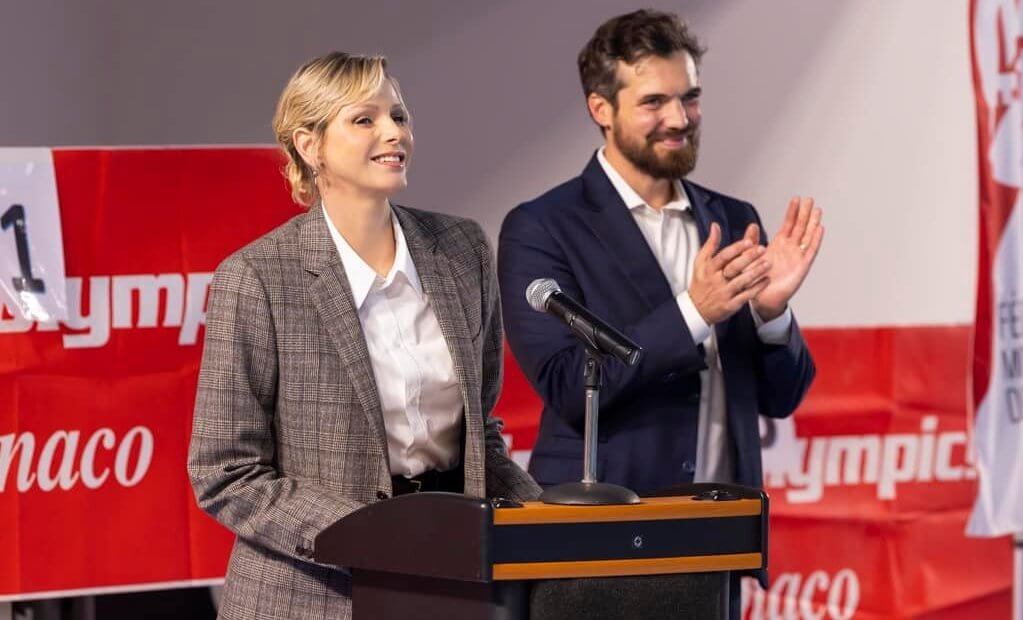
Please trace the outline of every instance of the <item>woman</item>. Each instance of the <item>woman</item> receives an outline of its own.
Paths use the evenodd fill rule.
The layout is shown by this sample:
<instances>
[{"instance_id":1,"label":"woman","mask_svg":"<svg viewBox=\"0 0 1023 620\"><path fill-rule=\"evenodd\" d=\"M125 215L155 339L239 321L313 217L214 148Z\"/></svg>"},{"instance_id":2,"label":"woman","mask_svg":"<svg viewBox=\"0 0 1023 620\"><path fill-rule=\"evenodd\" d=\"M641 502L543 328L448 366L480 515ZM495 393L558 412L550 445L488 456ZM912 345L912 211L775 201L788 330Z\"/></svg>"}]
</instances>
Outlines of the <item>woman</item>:
<instances>
[{"instance_id":1,"label":"woman","mask_svg":"<svg viewBox=\"0 0 1023 620\"><path fill-rule=\"evenodd\" d=\"M349 618L350 582L347 572L311 561L314 537L325 527L364 505L418 489L531 500L540 489L505 453L498 420L489 416L501 386L502 335L498 293L490 250L480 226L468 220L391 205L388 197L405 187L413 140L406 108L383 58L333 53L301 66L282 92L273 127L288 160L286 172L295 199L310 209L227 258L214 275L208 306L205 348L200 376L188 468L199 505L238 535L231 557L220 612L222 618Z\"/></svg>"}]
</instances>

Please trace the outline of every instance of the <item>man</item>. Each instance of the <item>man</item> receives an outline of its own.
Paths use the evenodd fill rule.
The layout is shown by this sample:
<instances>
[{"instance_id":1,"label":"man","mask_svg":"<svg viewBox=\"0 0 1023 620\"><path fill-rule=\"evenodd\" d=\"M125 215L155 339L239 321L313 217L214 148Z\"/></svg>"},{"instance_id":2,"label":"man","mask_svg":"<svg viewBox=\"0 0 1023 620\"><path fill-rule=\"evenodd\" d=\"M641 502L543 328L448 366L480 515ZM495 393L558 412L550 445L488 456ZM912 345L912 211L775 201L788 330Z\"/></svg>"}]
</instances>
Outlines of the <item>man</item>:
<instances>
[{"instance_id":1,"label":"man","mask_svg":"<svg viewBox=\"0 0 1023 620\"><path fill-rule=\"evenodd\" d=\"M597 472L599 480L624 485L642 494L681 483L715 481L759 487L762 483L758 414L785 418L796 408L814 378L815 368L788 304L804 280L822 243L821 212L809 197L792 199L781 230L768 244L754 207L686 180L697 161L701 120L699 65L703 49L677 16L643 9L603 23L579 55L579 69L590 115L606 140L581 175L514 209L503 222L498 263L506 331L514 356L546 404L529 471L543 486L582 479L584 398L582 370L586 349L558 319L531 310L523 293L535 278L555 278L562 290L637 342L644 349L642 360L632 368L607 358L601 396Z\"/></svg>"}]
</instances>

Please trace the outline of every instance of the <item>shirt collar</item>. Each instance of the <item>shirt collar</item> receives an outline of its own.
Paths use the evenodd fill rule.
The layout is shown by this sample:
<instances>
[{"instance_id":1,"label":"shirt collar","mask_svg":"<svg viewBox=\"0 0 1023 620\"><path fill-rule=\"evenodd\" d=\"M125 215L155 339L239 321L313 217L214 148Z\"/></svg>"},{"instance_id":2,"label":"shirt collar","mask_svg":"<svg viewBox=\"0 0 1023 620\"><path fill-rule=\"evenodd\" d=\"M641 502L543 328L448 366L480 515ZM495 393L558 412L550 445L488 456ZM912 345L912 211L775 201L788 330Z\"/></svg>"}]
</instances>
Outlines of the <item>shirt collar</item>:
<instances>
[{"instance_id":1,"label":"shirt collar","mask_svg":"<svg viewBox=\"0 0 1023 620\"><path fill-rule=\"evenodd\" d=\"M648 205L639 195L624 179L605 157L605 147L601 147L596 154L599 163L615 189L627 207L631 211ZM669 210L686 211L692 207L683 186L676 178L673 182L676 198L665 205L661 210Z\"/></svg>"},{"instance_id":2,"label":"shirt collar","mask_svg":"<svg viewBox=\"0 0 1023 620\"><path fill-rule=\"evenodd\" d=\"M417 294L422 295L422 288L418 273L409 251L400 223L392 210L391 219L396 244L394 261L386 277L381 278L355 251L335 227L324 207L321 206L332 239L338 251L350 285L356 310L360 309L366 298L375 285L379 283L379 288L386 288L400 275L410 284Z\"/></svg>"}]
</instances>

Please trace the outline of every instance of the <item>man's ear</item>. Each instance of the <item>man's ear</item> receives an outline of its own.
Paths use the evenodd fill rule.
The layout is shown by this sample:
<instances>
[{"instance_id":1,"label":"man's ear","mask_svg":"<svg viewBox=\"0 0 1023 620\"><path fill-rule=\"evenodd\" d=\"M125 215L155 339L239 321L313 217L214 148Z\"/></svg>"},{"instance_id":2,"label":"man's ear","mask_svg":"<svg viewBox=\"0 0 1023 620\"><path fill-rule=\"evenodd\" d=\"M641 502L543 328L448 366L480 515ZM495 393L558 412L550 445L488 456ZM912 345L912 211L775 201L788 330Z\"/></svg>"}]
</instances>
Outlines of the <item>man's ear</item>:
<instances>
[{"instance_id":1,"label":"man's ear","mask_svg":"<svg viewBox=\"0 0 1023 620\"><path fill-rule=\"evenodd\" d=\"M297 128L292 135L292 141L300 155L307 165L315 171L318 166L318 140L314 132L306 128Z\"/></svg>"},{"instance_id":2,"label":"man's ear","mask_svg":"<svg viewBox=\"0 0 1023 620\"><path fill-rule=\"evenodd\" d=\"M614 107L612 103L597 93L593 92L587 98L587 104L590 115L593 121L603 130L610 130L614 113Z\"/></svg>"}]
</instances>

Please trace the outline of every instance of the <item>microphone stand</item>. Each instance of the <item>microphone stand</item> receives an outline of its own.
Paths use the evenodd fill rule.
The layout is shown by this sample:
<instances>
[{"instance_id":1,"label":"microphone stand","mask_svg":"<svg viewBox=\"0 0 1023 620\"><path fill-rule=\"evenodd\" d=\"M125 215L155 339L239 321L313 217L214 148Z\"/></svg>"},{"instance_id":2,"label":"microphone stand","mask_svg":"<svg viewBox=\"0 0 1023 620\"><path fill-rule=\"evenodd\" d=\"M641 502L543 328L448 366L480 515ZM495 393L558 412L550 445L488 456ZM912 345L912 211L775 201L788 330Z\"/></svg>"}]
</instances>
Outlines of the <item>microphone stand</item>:
<instances>
[{"instance_id":1,"label":"microphone stand","mask_svg":"<svg viewBox=\"0 0 1023 620\"><path fill-rule=\"evenodd\" d=\"M603 367L604 355L593 346L586 346L586 357L583 370L585 394L584 467L582 481L559 484L544 491L539 498L541 502L549 504L574 505L598 505L639 504L641 499L631 490L619 485L598 482L596 469L598 440L598 428L599 396L603 381Z\"/></svg>"}]
</instances>

